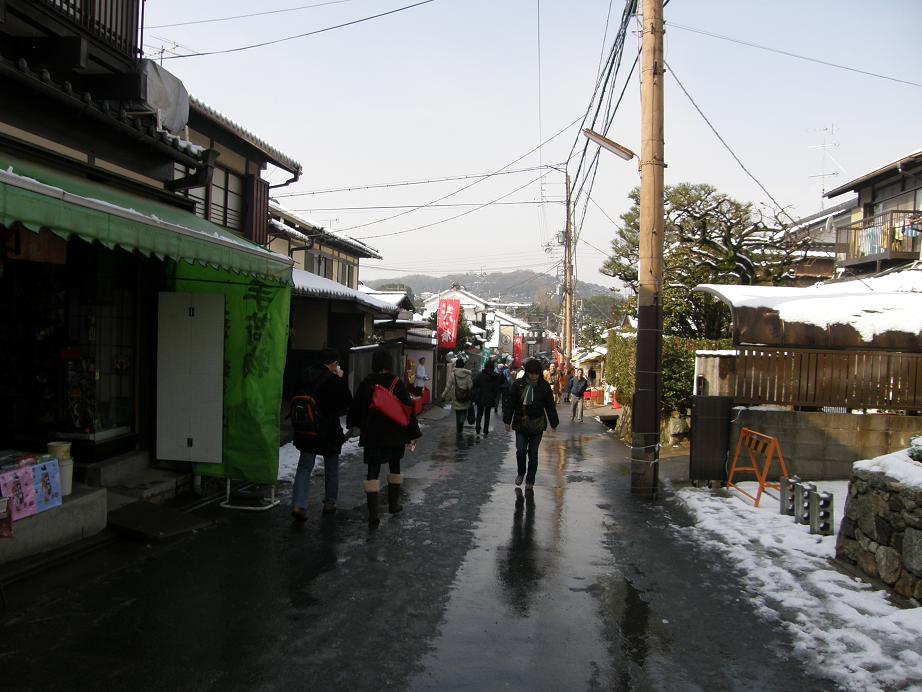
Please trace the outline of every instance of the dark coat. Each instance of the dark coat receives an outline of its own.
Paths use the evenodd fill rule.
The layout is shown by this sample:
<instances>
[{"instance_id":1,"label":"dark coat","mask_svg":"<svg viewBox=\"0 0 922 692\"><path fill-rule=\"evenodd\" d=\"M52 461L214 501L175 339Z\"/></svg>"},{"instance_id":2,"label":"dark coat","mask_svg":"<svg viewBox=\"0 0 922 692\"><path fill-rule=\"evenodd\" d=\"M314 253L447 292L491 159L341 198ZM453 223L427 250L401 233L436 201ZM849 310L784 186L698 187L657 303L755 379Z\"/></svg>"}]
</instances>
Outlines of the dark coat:
<instances>
[{"instance_id":1,"label":"dark coat","mask_svg":"<svg viewBox=\"0 0 922 692\"><path fill-rule=\"evenodd\" d=\"M582 397L589 385L589 381L585 378L580 378L574 377L568 385L567 390L573 397L580 398Z\"/></svg>"},{"instance_id":2,"label":"dark coat","mask_svg":"<svg viewBox=\"0 0 922 692\"><path fill-rule=\"evenodd\" d=\"M316 366L308 371L305 384L297 391L296 395L312 394L317 401L320 415L320 435L309 438L295 434L294 439L295 447L303 452L325 455L339 455L345 438L340 422L340 416L346 414L352 401L352 396L344 379L332 373L325 366Z\"/></svg>"},{"instance_id":3,"label":"dark coat","mask_svg":"<svg viewBox=\"0 0 922 692\"><path fill-rule=\"evenodd\" d=\"M498 392L501 380L505 380L502 376L492 371L481 370L474 378L473 385L473 394L472 398L475 404L483 408L492 408L496 406Z\"/></svg>"},{"instance_id":4,"label":"dark coat","mask_svg":"<svg viewBox=\"0 0 922 692\"><path fill-rule=\"evenodd\" d=\"M347 418L348 427L357 427L361 430L360 445L366 448L366 458L368 458L368 448L388 448L400 451L398 458L402 458L404 445L414 439L421 437L421 432L415 415L411 415L410 424L406 427L402 427L376 411L369 410L375 384L389 389L396 376L389 373L371 373L361 382L352 401ZM398 377L394 395L405 405L412 406L412 400L403 382Z\"/></svg>"},{"instance_id":5,"label":"dark coat","mask_svg":"<svg viewBox=\"0 0 922 692\"><path fill-rule=\"evenodd\" d=\"M559 425L559 419L556 409L553 393L549 384L542 377L535 385L533 401L528 407L524 407L526 415L530 418L538 418L546 415L550 427L555 428ZM513 382L508 400L504 401L503 414L503 420L506 425L511 424L513 429L517 430L522 416L523 408L522 404L527 375Z\"/></svg>"}]
</instances>

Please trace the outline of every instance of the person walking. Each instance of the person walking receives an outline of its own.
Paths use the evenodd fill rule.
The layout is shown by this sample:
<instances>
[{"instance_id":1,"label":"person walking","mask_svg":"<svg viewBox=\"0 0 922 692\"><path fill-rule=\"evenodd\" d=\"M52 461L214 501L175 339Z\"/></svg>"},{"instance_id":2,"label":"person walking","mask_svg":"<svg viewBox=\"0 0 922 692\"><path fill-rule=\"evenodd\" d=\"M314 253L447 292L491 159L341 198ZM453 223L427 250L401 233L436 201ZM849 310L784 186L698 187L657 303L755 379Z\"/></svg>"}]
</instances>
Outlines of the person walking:
<instances>
[{"instance_id":1,"label":"person walking","mask_svg":"<svg viewBox=\"0 0 922 692\"><path fill-rule=\"evenodd\" d=\"M447 379L446 386L442 396L443 400L451 404L455 413L457 434L462 435L464 424L468 416L468 411L472 405L473 378L470 370L465 367L466 363L465 359L459 356L455 361L455 365Z\"/></svg>"},{"instance_id":2,"label":"person walking","mask_svg":"<svg viewBox=\"0 0 922 692\"><path fill-rule=\"evenodd\" d=\"M366 478L363 485L367 503L369 528L375 528L380 524L379 505L379 473L382 465L388 465L387 487L388 511L393 515L403 510L400 500L400 491L403 480L400 463L406 449L413 451L421 432L417 421L412 411L412 399L402 381L391 372L391 358L386 351L376 351L372 357L372 372L360 384L352 401L347 418L348 427L360 429L360 445L363 449L363 460L367 467ZM408 425L404 426L390 419L379 410L370 408L376 385L392 391L394 396L411 411Z\"/></svg>"},{"instance_id":3,"label":"person walking","mask_svg":"<svg viewBox=\"0 0 922 692\"><path fill-rule=\"evenodd\" d=\"M574 376L574 370L572 366L568 366L566 371L566 375L562 391L564 395L563 399L565 404L570 402L570 393L569 395L570 384Z\"/></svg>"},{"instance_id":4,"label":"person walking","mask_svg":"<svg viewBox=\"0 0 922 692\"><path fill-rule=\"evenodd\" d=\"M498 383L497 401L495 407L495 412L498 413L498 407L507 399L512 383L512 377L510 367L505 361L501 360L497 367Z\"/></svg>"},{"instance_id":5,"label":"person walking","mask_svg":"<svg viewBox=\"0 0 922 692\"><path fill-rule=\"evenodd\" d=\"M536 360L530 360L525 363L524 376L513 383L508 400L508 406L504 405L503 420L507 431L516 430L516 451L517 469L516 486L520 486L524 479L526 496L532 493L536 475L538 449L548 422L553 430L560 424L551 389L547 382L543 380L541 363Z\"/></svg>"},{"instance_id":6,"label":"person walking","mask_svg":"<svg viewBox=\"0 0 922 692\"><path fill-rule=\"evenodd\" d=\"M545 379L550 386L554 397L555 404L559 402L559 391L560 373L559 373L555 362L550 362L547 372L545 370Z\"/></svg>"},{"instance_id":7,"label":"person walking","mask_svg":"<svg viewBox=\"0 0 922 692\"><path fill-rule=\"evenodd\" d=\"M481 371L477 374L473 381L473 402L476 407L475 433L479 436L481 431L481 423L483 423L483 435L488 437L489 431L491 411L497 403L499 384L502 377L494 371L494 364L492 360L488 360Z\"/></svg>"},{"instance_id":8,"label":"person walking","mask_svg":"<svg viewBox=\"0 0 922 692\"><path fill-rule=\"evenodd\" d=\"M588 380L584 377L582 368L579 368L570 383L568 393L572 397L571 422L578 419L578 423L583 421L584 395L589 385Z\"/></svg>"},{"instance_id":9,"label":"person walking","mask_svg":"<svg viewBox=\"0 0 922 692\"><path fill-rule=\"evenodd\" d=\"M339 457L345 437L340 422L340 416L346 413L350 406L352 397L338 364L338 355L334 349L324 349L320 354L320 363L308 369L304 374L301 387L293 400L292 409L297 405L315 407L314 413L317 417L316 427L309 432L296 430L293 441L300 454L294 481L291 515L296 520L305 522L311 476L317 456L322 455L324 462L324 480L325 490L322 513L329 514L335 513L338 494ZM299 402L298 397L310 397L314 403L308 404L306 399Z\"/></svg>"},{"instance_id":10,"label":"person walking","mask_svg":"<svg viewBox=\"0 0 922 692\"><path fill-rule=\"evenodd\" d=\"M428 376L425 364L425 356L421 356L418 360L415 370L415 378L414 382L415 392L416 396L421 396L430 378Z\"/></svg>"}]
</instances>

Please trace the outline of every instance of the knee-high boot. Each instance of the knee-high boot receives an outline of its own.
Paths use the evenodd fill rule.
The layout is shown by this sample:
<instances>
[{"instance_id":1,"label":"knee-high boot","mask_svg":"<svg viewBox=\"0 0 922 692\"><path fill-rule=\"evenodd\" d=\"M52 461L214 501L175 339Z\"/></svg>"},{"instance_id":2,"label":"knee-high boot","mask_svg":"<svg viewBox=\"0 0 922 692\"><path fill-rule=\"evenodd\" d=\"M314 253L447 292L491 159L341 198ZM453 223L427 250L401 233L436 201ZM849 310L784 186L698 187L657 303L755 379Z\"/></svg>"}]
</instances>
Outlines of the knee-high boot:
<instances>
[{"instance_id":1,"label":"knee-high boot","mask_svg":"<svg viewBox=\"0 0 922 692\"><path fill-rule=\"evenodd\" d=\"M379 509L379 483L377 479L372 480L364 480L363 486L366 496L368 511L368 523L370 528L375 528L380 524Z\"/></svg>"},{"instance_id":2,"label":"knee-high boot","mask_svg":"<svg viewBox=\"0 0 922 692\"><path fill-rule=\"evenodd\" d=\"M404 508L399 504L400 492L403 478L403 474L388 474L388 511L392 514L399 513Z\"/></svg>"}]
</instances>

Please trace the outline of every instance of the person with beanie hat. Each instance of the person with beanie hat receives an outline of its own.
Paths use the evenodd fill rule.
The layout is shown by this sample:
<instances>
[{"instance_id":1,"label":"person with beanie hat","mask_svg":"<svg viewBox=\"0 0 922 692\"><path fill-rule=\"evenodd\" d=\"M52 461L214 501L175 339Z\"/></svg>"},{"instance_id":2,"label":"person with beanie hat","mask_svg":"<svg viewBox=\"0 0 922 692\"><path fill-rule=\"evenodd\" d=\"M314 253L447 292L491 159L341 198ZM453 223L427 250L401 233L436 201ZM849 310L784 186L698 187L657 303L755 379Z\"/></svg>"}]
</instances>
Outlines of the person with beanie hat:
<instances>
[{"instance_id":1,"label":"person with beanie hat","mask_svg":"<svg viewBox=\"0 0 922 692\"><path fill-rule=\"evenodd\" d=\"M388 511L394 515L403 509L399 501L403 478L400 467L405 449L415 450L416 440L422 436L415 415L411 413L408 426L402 426L371 407L373 393L376 385L391 390L398 400L412 411L413 402L401 379L392 374L392 358L385 350L377 350L372 357L372 372L360 383L347 416L347 426L360 428L360 444L364 451L364 462L367 466L366 479L363 484L368 508L368 522L370 528L376 528L380 524L379 509L379 478L381 466L388 465Z\"/></svg>"},{"instance_id":2,"label":"person with beanie hat","mask_svg":"<svg viewBox=\"0 0 922 692\"><path fill-rule=\"evenodd\" d=\"M323 349L318 355L317 363L305 371L302 377L302 384L296 395L310 395L316 403L319 422L316 434L309 435L295 431L293 443L300 453L293 486L291 515L296 520L305 522L311 475L318 455L323 456L325 493L323 501L323 514L335 513L338 494L339 457L345 437L340 422L340 416L346 413L352 401L352 397L338 364L338 353L332 349Z\"/></svg>"}]
</instances>

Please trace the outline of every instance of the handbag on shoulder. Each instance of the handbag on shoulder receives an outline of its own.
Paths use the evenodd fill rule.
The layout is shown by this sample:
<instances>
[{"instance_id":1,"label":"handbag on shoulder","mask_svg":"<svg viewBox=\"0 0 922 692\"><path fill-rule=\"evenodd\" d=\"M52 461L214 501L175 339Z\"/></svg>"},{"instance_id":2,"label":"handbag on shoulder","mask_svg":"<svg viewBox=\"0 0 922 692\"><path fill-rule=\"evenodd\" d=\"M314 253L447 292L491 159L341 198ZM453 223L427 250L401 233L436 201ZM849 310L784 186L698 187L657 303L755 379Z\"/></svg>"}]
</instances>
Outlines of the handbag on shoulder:
<instances>
[{"instance_id":1,"label":"handbag on shoulder","mask_svg":"<svg viewBox=\"0 0 922 692\"><path fill-rule=\"evenodd\" d=\"M409 407L401 402L393 392L399 380L396 376L388 389L379 384L375 384L372 393L371 403L368 409L378 412L393 422L403 427L409 426L411 413Z\"/></svg>"}]
</instances>

